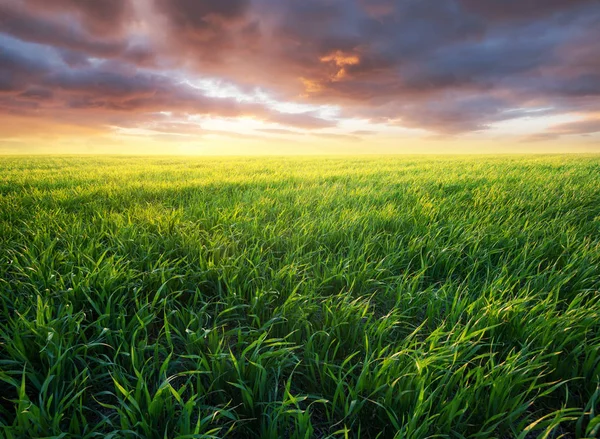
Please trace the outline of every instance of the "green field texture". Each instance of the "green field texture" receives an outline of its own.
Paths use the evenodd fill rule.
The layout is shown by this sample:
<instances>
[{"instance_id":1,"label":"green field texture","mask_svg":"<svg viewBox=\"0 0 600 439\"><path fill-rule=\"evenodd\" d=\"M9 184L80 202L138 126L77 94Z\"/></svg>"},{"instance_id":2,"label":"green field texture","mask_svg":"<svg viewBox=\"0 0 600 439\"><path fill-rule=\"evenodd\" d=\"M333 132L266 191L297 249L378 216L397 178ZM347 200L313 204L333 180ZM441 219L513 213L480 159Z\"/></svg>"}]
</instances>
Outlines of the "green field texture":
<instances>
[{"instance_id":1,"label":"green field texture","mask_svg":"<svg viewBox=\"0 0 600 439\"><path fill-rule=\"evenodd\" d=\"M407 438L592 438L600 435L600 156L557 156L254 158L116 157L0 157L0 436L7 438Z\"/></svg>"}]
</instances>

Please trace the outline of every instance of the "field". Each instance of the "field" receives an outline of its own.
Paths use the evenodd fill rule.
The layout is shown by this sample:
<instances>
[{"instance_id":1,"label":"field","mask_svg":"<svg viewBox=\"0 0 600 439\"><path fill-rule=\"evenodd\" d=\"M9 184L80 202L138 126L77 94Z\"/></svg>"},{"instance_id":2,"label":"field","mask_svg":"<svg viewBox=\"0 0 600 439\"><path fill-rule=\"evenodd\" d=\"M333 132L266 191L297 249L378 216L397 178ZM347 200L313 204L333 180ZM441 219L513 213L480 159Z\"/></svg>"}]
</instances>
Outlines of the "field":
<instances>
[{"instance_id":1,"label":"field","mask_svg":"<svg viewBox=\"0 0 600 439\"><path fill-rule=\"evenodd\" d=\"M270 158L0 157L0 436L8 438L383 438L590 438L600 436L600 156Z\"/></svg>"}]
</instances>

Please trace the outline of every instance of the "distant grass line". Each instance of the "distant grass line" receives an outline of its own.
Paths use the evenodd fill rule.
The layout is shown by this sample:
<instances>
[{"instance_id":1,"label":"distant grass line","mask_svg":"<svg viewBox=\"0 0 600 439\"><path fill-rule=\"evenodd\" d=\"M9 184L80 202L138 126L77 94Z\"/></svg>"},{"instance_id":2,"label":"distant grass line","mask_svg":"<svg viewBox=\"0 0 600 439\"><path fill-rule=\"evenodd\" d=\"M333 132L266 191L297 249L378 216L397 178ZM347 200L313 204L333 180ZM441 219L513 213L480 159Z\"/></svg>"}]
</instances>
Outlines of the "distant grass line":
<instances>
[{"instance_id":1,"label":"distant grass line","mask_svg":"<svg viewBox=\"0 0 600 439\"><path fill-rule=\"evenodd\" d=\"M0 437L12 438L411 438L591 438L600 436L600 156L278 158L0 157Z\"/></svg>"}]
</instances>

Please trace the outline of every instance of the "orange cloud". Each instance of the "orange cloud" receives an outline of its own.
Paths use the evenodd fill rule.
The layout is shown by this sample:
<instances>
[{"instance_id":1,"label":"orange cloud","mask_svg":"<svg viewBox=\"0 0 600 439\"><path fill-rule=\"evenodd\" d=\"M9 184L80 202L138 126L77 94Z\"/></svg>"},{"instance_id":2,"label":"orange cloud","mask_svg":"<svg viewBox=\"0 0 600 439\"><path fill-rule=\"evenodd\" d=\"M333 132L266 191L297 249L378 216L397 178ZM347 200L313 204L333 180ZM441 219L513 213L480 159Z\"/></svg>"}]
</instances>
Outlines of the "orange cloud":
<instances>
[{"instance_id":1,"label":"orange cloud","mask_svg":"<svg viewBox=\"0 0 600 439\"><path fill-rule=\"evenodd\" d=\"M358 56L353 54L346 54L338 50L333 53L326 56L321 57L320 61L324 63L333 63L340 69L330 79L333 81L338 81L344 79L347 75L346 65L347 66L357 65L361 62Z\"/></svg>"}]
</instances>

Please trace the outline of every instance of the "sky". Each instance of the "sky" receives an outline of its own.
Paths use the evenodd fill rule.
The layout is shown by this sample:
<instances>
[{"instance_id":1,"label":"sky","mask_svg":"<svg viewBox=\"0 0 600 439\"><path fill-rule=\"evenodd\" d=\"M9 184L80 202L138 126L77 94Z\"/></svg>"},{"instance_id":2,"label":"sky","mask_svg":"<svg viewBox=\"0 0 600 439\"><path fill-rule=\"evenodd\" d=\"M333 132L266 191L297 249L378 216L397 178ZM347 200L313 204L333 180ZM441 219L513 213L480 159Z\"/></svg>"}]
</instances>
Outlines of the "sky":
<instances>
[{"instance_id":1,"label":"sky","mask_svg":"<svg viewBox=\"0 0 600 439\"><path fill-rule=\"evenodd\" d=\"M207 154L212 155L251 154L587 152L600 152L600 0L0 0L0 153L16 154L45 153Z\"/></svg>"}]
</instances>

